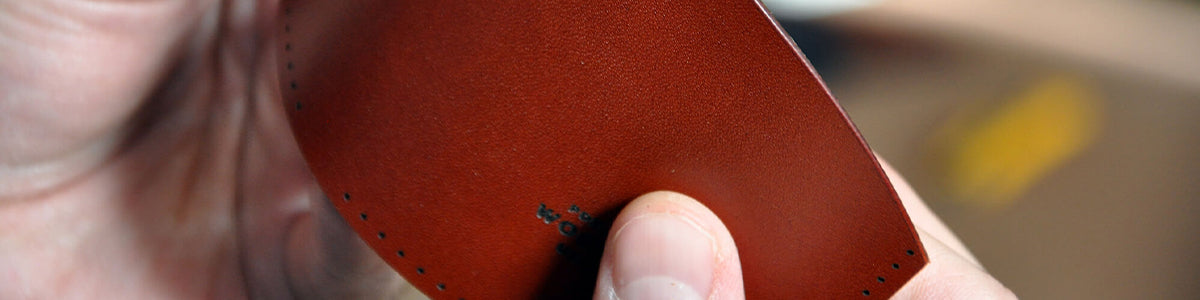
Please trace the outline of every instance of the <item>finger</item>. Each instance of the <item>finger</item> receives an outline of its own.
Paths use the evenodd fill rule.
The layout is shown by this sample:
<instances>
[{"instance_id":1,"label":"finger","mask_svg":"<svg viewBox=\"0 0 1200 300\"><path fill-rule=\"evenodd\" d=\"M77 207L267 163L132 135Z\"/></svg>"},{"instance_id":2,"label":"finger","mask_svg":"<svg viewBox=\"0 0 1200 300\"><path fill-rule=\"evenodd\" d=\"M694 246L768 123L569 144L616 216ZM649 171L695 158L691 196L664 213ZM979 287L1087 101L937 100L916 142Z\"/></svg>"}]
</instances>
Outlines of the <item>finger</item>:
<instances>
[{"instance_id":1,"label":"finger","mask_svg":"<svg viewBox=\"0 0 1200 300\"><path fill-rule=\"evenodd\" d=\"M931 236L941 241L949 248L957 252L965 259L975 265L982 266L979 262L956 236L930 209L915 192L904 178L882 158L878 158L879 163L887 175L902 202L909 217L915 227L925 231Z\"/></svg>"},{"instance_id":2,"label":"finger","mask_svg":"<svg viewBox=\"0 0 1200 300\"><path fill-rule=\"evenodd\" d=\"M424 299L420 292L410 286L361 240L321 191L304 162L287 126L283 108L273 101L275 88L260 88L264 94L254 109L258 114L249 133L250 137L242 165L244 177L239 211L245 263L245 268L251 298L274 299Z\"/></svg>"},{"instance_id":3,"label":"finger","mask_svg":"<svg viewBox=\"0 0 1200 300\"><path fill-rule=\"evenodd\" d=\"M956 250L952 249L933 235L921 230L917 230L931 262L894 295L892 299L1016 299L1015 295L994 278L984 271L980 266L969 260Z\"/></svg>"},{"instance_id":4,"label":"finger","mask_svg":"<svg viewBox=\"0 0 1200 300\"><path fill-rule=\"evenodd\" d=\"M415 299L423 298L419 292L409 285L361 240L336 211L332 204L323 197L316 197L312 203L312 212L310 216L296 224L289 239L289 250L292 257L290 265L296 269L288 269L292 288L297 298L308 299Z\"/></svg>"},{"instance_id":5,"label":"finger","mask_svg":"<svg viewBox=\"0 0 1200 300\"><path fill-rule=\"evenodd\" d=\"M732 237L719 218L696 200L678 193L661 191L641 196L626 206L614 222L603 253L594 299L744 299L740 262Z\"/></svg>"},{"instance_id":6,"label":"finger","mask_svg":"<svg viewBox=\"0 0 1200 300\"><path fill-rule=\"evenodd\" d=\"M260 55L256 65L255 80L257 95L254 108L257 114L254 140L262 142L253 144L261 148L263 161L261 168L269 168L274 172L255 177L270 183L254 185L268 189L283 186L304 186L300 201L280 204L301 206L297 212L288 216L299 216L286 227L287 243L282 251L287 257L284 263L286 293L264 288L265 298L328 299L429 299L409 284L360 238L349 225L342 217L311 176L290 133L283 107L279 105L279 95L274 52L268 45L274 43L274 21L280 1L269 0L255 2L258 24L254 24L257 31L246 35L257 39L246 43L254 43L255 54ZM266 226L289 223L277 220L269 222ZM247 205L266 205L251 201Z\"/></svg>"},{"instance_id":7,"label":"finger","mask_svg":"<svg viewBox=\"0 0 1200 300\"><path fill-rule=\"evenodd\" d=\"M892 183L918 233L930 263L891 297L895 299L1016 299L1014 294L984 270L982 266L950 230L925 204L906 181L888 164L880 157L879 162Z\"/></svg>"}]
</instances>

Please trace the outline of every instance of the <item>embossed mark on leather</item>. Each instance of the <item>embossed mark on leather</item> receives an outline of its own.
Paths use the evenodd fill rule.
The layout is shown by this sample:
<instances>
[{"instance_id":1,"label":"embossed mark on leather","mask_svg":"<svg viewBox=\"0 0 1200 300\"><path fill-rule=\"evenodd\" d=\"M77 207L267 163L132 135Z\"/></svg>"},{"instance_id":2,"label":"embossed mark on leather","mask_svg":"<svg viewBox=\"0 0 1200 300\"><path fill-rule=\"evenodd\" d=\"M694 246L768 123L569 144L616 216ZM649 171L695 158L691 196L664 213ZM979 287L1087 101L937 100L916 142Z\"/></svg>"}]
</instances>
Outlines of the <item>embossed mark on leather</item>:
<instances>
[{"instance_id":1,"label":"embossed mark on leather","mask_svg":"<svg viewBox=\"0 0 1200 300\"><path fill-rule=\"evenodd\" d=\"M536 218L547 224L557 228L558 233L568 239L553 246L555 252L573 262L579 263L596 261L602 253L596 249L603 249L603 244L607 234L602 228L608 228L609 222L601 222L576 204L570 204L565 216L561 213L547 207L546 203L539 203L536 212Z\"/></svg>"}]
</instances>

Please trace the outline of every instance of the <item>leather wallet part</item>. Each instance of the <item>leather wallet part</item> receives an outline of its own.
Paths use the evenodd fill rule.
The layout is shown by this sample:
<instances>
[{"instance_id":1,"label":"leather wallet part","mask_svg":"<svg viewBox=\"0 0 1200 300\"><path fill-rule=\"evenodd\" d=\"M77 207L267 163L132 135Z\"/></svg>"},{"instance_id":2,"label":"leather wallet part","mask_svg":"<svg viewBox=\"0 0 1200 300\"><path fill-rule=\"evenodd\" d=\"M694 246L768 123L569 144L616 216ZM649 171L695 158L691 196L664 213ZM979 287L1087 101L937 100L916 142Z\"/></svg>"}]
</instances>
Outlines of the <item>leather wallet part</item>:
<instances>
[{"instance_id":1,"label":"leather wallet part","mask_svg":"<svg viewBox=\"0 0 1200 300\"><path fill-rule=\"evenodd\" d=\"M344 218L381 257L420 290L435 299L588 298L593 292L599 259L610 222L624 205L641 194L658 190L676 190L700 200L724 221L738 246L748 299L843 298L887 298L926 264L927 259L901 203L873 156L800 53L757 0L674 1L514 1L295 0L282 2L278 55L280 87L294 133L315 176Z\"/></svg>"}]
</instances>

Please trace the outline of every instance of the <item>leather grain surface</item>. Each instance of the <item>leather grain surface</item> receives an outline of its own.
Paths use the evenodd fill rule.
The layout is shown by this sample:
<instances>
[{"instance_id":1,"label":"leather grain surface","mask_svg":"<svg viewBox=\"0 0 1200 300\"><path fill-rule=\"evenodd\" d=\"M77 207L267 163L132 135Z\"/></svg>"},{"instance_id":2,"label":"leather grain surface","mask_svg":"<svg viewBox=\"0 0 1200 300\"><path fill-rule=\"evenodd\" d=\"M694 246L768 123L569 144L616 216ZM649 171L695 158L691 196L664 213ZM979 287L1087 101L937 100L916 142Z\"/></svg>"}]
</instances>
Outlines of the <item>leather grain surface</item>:
<instances>
[{"instance_id":1,"label":"leather grain surface","mask_svg":"<svg viewBox=\"0 0 1200 300\"><path fill-rule=\"evenodd\" d=\"M656 190L675 190L699 199L725 222L738 245L748 299L887 298L915 274L927 259L903 208L870 151L798 51L755 0L677 1L508 1L293 0L282 3L279 49L280 87L297 140L318 181L348 223L401 275L434 299L590 298L598 263L611 219L634 197Z\"/></svg>"}]
</instances>

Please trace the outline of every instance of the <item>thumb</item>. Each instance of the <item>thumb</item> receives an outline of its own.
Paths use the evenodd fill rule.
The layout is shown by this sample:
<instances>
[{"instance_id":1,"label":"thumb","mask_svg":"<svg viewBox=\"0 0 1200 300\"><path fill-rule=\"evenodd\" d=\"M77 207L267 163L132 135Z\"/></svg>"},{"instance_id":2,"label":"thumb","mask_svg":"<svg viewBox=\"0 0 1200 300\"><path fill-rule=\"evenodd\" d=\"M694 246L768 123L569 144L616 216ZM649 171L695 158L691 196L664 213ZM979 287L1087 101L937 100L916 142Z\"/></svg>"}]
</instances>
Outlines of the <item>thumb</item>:
<instances>
[{"instance_id":1,"label":"thumb","mask_svg":"<svg viewBox=\"0 0 1200 300\"><path fill-rule=\"evenodd\" d=\"M626 206L613 223L601 262L594 299L745 299L744 295L739 257L731 235L717 216L702 204L687 196L674 192L658 191L641 196Z\"/></svg>"}]
</instances>

